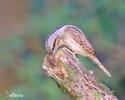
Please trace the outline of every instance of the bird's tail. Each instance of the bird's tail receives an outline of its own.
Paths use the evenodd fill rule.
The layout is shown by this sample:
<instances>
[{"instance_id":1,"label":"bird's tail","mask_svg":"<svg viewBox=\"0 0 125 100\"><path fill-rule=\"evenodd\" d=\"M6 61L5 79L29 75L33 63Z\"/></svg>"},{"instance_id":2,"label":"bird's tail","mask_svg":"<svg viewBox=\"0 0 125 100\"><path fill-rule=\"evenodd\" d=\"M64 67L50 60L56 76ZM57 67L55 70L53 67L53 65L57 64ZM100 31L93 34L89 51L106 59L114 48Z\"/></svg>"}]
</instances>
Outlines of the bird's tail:
<instances>
[{"instance_id":1,"label":"bird's tail","mask_svg":"<svg viewBox=\"0 0 125 100\"><path fill-rule=\"evenodd\" d=\"M111 76L111 75L109 71L102 65L98 58L92 55L88 57L91 61L97 64L99 68L101 68L110 78Z\"/></svg>"}]
</instances>

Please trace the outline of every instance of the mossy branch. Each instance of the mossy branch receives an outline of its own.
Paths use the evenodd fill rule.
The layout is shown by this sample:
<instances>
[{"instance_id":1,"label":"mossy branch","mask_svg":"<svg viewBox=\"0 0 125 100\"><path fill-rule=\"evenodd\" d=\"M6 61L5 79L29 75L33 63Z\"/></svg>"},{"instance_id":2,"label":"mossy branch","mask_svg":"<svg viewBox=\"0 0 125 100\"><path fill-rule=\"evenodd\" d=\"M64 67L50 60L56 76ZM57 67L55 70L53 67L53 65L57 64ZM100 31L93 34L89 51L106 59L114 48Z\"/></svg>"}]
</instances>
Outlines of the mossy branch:
<instances>
[{"instance_id":1,"label":"mossy branch","mask_svg":"<svg viewBox=\"0 0 125 100\"><path fill-rule=\"evenodd\" d=\"M48 76L55 80L59 87L63 89L65 91L75 100L118 100L117 97L115 97L109 89L101 83L97 81L92 71L87 70L84 66L75 56L75 54L65 47L60 49L59 49L57 53L55 54L51 54L47 55L44 59L43 68L44 69L47 71Z\"/></svg>"}]
</instances>

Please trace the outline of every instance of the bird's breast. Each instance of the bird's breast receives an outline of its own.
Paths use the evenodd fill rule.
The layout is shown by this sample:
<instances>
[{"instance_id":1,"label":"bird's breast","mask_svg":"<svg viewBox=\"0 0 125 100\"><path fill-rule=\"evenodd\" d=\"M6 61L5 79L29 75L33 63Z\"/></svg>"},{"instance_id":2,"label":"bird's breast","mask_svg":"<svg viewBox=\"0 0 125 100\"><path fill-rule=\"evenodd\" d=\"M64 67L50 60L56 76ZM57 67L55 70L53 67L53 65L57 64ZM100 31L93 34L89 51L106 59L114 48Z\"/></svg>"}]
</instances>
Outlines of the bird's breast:
<instances>
[{"instance_id":1,"label":"bird's breast","mask_svg":"<svg viewBox=\"0 0 125 100\"><path fill-rule=\"evenodd\" d=\"M68 37L70 38L66 38L65 41L65 45L76 54L83 56L87 56L87 53L83 46L81 46L78 42L73 39L74 38Z\"/></svg>"}]
</instances>

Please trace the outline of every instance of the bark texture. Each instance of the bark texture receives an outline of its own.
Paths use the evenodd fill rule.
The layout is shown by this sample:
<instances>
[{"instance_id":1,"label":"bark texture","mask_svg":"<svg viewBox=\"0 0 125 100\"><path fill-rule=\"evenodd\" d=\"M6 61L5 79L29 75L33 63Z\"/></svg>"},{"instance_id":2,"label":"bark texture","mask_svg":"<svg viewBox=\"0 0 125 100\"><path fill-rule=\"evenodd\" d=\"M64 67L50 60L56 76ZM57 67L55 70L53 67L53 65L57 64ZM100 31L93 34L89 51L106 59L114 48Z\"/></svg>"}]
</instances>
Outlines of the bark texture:
<instances>
[{"instance_id":1,"label":"bark texture","mask_svg":"<svg viewBox=\"0 0 125 100\"><path fill-rule=\"evenodd\" d=\"M48 76L55 80L59 87L63 89L65 91L75 100L118 100L116 96L114 96L110 90L100 82L97 81L92 71L87 70L81 62L76 58L74 53L65 47L64 47L60 49L54 54L49 54L44 58L43 67L47 72Z\"/></svg>"}]
</instances>

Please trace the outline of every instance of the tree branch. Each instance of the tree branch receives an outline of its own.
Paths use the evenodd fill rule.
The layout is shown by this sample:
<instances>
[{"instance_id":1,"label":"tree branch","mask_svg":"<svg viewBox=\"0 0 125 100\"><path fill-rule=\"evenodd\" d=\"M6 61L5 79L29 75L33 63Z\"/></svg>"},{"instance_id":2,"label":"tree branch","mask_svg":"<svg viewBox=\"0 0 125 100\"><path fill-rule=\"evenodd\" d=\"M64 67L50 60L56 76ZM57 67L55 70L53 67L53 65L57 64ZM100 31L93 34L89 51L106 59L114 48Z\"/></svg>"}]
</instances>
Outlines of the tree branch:
<instances>
[{"instance_id":1,"label":"tree branch","mask_svg":"<svg viewBox=\"0 0 125 100\"><path fill-rule=\"evenodd\" d=\"M47 55L44 59L43 68L44 69L47 71L49 77L50 77L55 80L59 87L60 87L65 91L75 100L118 100L117 97L115 97L109 89L101 83L96 80L94 75L92 71L88 71L84 66L75 56L75 54L65 47L64 47L60 49L55 53L57 54L51 54Z\"/></svg>"}]
</instances>

